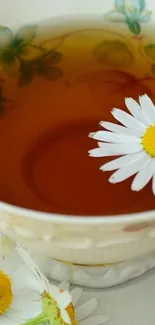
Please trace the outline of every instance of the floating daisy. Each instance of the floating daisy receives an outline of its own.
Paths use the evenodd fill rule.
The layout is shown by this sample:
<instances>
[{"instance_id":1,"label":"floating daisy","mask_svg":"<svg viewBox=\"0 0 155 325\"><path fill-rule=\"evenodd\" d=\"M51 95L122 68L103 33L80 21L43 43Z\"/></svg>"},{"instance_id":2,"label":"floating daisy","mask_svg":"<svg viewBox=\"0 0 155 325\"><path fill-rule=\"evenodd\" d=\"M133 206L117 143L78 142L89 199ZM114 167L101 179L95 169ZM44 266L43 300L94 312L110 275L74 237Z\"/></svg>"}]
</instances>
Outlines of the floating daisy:
<instances>
[{"instance_id":1,"label":"floating daisy","mask_svg":"<svg viewBox=\"0 0 155 325\"><path fill-rule=\"evenodd\" d=\"M98 325L104 323L110 319L106 315L102 315L92 316L87 318L96 308L98 304L97 300L98 299L94 298L77 307L77 303L82 295L83 289L76 287L69 292L69 283L64 281L58 287L49 283L49 282L39 269L33 260L23 248L19 247L18 246L18 250L24 260L30 268L32 272L35 276L36 280L31 283L32 289L38 289L42 300L42 313L35 318L29 321L24 323L24 325L36 325L42 323L46 323L52 325Z\"/></svg>"},{"instance_id":2,"label":"floating daisy","mask_svg":"<svg viewBox=\"0 0 155 325\"><path fill-rule=\"evenodd\" d=\"M29 282L33 281L33 276L29 269L23 262L20 256L15 249L9 255L4 258L0 260L0 325L18 325L22 323L31 318L33 318L41 312L42 306L40 297L38 292L29 287Z\"/></svg>"},{"instance_id":3,"label":"floating daisy","mask_svg":"<svg viewBox=\"0 0 155 325\"><path fill-rule=\"evenodd\" d=\"M134 191L139 191L145 187L152 178L152 190L155 196L155 106L151 100L147 95L139 96L139 104L133 98L126 98L125 103L130 113L130 115L122 110L115 108L112 110L112 114L115 119L123 125L107 122L100 122L100 125L108 131L99 131L95 133L90 133L90 137L100 141L97 148L89 151L89 156L95 157L122 156L103 165L100 169L103 171L109 171L116 170L109 179L109 183L119 183L136 174L132 182L131 189Z\"/></svg>"}]
</instances>

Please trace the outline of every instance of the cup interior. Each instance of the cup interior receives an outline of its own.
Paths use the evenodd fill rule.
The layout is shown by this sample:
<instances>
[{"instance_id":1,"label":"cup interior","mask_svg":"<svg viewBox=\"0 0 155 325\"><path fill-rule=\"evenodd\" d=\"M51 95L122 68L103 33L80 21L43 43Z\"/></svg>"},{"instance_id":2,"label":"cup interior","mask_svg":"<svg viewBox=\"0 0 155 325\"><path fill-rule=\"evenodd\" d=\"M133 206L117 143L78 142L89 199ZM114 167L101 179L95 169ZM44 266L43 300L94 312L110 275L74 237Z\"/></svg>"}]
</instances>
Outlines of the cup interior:
<instances>
[{"instance_id":1,"label":"cup interior","mask_svg":"<svg viewBox=\"0 0 155 325\"><path fill-rule=\"evenodd\" d=\"M53 23L45 22L38 25L22 27L17 31L5 30L2 40L0 87L0 150L1 154L0 167L0 201L32 210L69 215L80 215L93 216L114 215L151 210L155 207L149 185L143 193L132 193L130 186L130 180L115 187L108 183L109 173L103 177L99 169L103 162L101 158L92 160L88 156L88 151L96 147L97 143L88 137L89 132L100 130L99 121L106 120L114 123L110 110L114 107L126 109L124 101L125 97L131 97L138 100L139 95L147 94L155 101L155 69L154 60L155 54L154 35L148 28L140 35L132 35L129 30L118 25L112 24L92 18L80 18L76 20L69 19L54 21ZM90 169L95 166L97 174L93 174ZM96 189L98 185L101 189L96 197ZM84 162L80 163L81 155L85 158ZM120 201L120 196L123 192L124 199ZM148 203L148 191L151 198ZM134 212L130 204L135 205ZM81 144L85 143L84 150ZM102 189L103 183L107 185ZM61 144L63 140L63 148Z\"/></svg>"}]
</instances>

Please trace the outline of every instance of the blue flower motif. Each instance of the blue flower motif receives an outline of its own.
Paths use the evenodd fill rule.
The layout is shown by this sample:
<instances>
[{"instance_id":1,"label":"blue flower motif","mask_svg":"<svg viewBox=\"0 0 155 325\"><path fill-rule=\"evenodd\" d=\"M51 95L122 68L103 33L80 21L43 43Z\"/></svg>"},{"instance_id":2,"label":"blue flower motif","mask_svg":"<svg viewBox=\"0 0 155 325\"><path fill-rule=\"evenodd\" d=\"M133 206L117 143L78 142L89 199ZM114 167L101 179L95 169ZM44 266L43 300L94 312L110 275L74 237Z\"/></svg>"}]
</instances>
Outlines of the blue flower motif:
<instances>
[{"instance_id":1,"label":"blue flower motif","mask_svg":"<svg viewBox=\"0 0 155 325\"><path fill-rule=\"evenodd\" d=\"M104 18L112 22L121 23L126 23L133 34L138 35L141 33L141 23L145 23L149 21L151 19L152 11L146 9L146 5L145 0L128 0L130 1L124 0L115 0L115 9L111 11L104 15Z\"/></svg>"}]
</instances>

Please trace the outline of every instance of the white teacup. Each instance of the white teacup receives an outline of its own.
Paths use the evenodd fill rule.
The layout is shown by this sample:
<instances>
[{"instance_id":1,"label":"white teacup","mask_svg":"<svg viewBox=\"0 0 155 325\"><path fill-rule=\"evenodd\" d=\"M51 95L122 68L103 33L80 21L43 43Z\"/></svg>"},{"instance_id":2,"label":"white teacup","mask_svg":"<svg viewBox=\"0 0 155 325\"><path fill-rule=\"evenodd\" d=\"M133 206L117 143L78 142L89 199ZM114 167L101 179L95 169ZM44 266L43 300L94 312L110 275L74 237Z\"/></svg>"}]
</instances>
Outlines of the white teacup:
<instances>
[{"instance_id":1,"label":"white teacup","mask_svg":"<svg viewBox=\"0 0 155 325\"><path fill-rule=\"evenodd\" d=\"M120 275L122 269L141 257L154 252L155 248L155 211L149 211L127 215L95 217L81 217L44 213L30 210L11 205L0 201L0 222L3 229L10 237L16 240L35 255L45 271L49 276L57 280L67 279L75 283L88 286L106 286L116 284L133 276L133 270L129 271L127 276ZM79 30L92 28L96 29L101 28L114 32L117 23L122 23L122 36L126 34L129 42L133 36L141 51L148 44L154 42L150 38L150 28L154 23L154 15L155 5L153 0L125 1L110 0L106 2L102 0L95 1L90 4L90 0L59 0L52 2L47 0L41 1L23 1L19 4L18 0L13 2L9 0L2 3L0 15L1 25L9 28L0 29L0 54L5 50L14 35L20 35L26 41L21 51L22 59L27 51L32 50L31 37L34 42L33 32L37 38L45 32L47 28L51 30L51 40L53 31L59 26L58 37L78 28ZM12 184L16 184L21 176L19 149L18 140L19 130L22 130L24 140L22 144L23 154L25 149L29 145L29 141L35 138L49 118L44 120L39 115L35 118L38 107L34 108L34 119L26 114L26 104L22 113L34 127L28 137L29 127L22 126L22 120L15 120L13 125L9 120L9 114L7 114L9 129L9 137L2 120L0 122L0 152L3 145L3 138L8 139L9 150L4 150L1 158L3 167L0 172L1 179L3 179L5 187L6 180ZM19 77L19 53L12 52L13 60L9 64L5 55L0 57L2 79L7 79L7 87L14 82L14 86L10 92L12 96L9 100L8 105L15 100L16 83ZM131 14L130 19L126 22L124 10L129 10L128 4L133 9L139 10L139 15L135 16ZM54 125L65 120L65 115L56 116L54 111L49 123ZM155 57L154 48L145 57L154 68ZM26 184L22 183L21 192L17 193L14 187L15 195L22 195L22 190L33 196ZM83 118L88 112L78 111L70 114L71 119L78 116ZM119 267L119 280L115 274L110 283L107 272L115 272L116 265L116 273ZM139 265L135 265L135 275L139 275L148 268L144 266L143 271L138 271ZM35 47L33 43L32 60L39 56L35 51ZM92 117L100 118L100 113L91 112ZM7 173L6 165L11 170L12 174ZM52 41L49 46L55 46L55 40ZM107 273L107 282L102 279ZM155 265L149 264L149 268ZM9 142L11 137L13 143Z\"/></svg>"}]
</instances>

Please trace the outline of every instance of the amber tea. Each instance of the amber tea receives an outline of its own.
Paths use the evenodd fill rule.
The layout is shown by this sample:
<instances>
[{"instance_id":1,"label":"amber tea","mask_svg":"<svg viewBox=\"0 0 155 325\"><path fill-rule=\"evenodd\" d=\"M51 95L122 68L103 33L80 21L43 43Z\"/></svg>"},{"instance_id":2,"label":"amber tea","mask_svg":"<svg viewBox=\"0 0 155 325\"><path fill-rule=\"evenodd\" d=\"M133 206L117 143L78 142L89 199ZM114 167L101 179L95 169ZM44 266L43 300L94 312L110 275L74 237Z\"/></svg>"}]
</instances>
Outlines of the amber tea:
<instances>
[{"instance_id":1,"label":"amber tea","mask_svg":"<svg viewBox=\"0 0 155 325\"><path fill-rule=\"evenodd\" d=\"M40 35L34 26L28 32L21 30L15 34L10 44L3 47L3 54L0 59L3 67L0 83L0 200L11 204L30 209L54 213L71 215L92 216L114 215L142 211L155 208L155 200L149 184L141 191L137 193L131 191L131 178L124 182L113 185L108 182L110 173L99 170L101 165L110 160L109 157L94 159L88 156L88 151L96 147L96 143L88 137L89 133L100 129L99 121L114 121L111 114L112 107L117 107L126 110L124 102L125 97L131 97L138 100L139 95L147 94L155 101L155 41L151 33L146 37L132 35L130 31L122 32L120 28L95 27L93 23L91 28L76 28L70 29L59 28Z\"/></svg>"}]
</instances>

